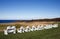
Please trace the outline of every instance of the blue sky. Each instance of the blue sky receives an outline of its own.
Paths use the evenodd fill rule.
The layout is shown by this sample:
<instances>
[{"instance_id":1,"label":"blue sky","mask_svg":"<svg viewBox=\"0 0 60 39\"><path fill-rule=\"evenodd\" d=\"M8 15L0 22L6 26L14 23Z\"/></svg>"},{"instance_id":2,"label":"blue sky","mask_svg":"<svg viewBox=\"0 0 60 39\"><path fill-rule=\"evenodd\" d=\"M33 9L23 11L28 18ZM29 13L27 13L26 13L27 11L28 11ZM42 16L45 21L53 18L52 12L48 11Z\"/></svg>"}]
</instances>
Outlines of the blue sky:
<instances>
[{"instance_id":1,"label":"blue sky","mask_svg":"<svg viewBox=\"0 0 60 39\"><path fill-rule=\"evenodd\" d=\"M2 18L2 20L7 19L11 20L9 19L18 19L16 20L25 19L38 19L47 18L51 18L60 17L60 0L0 0L0 21Z\"/></svg>"}]
</instances>

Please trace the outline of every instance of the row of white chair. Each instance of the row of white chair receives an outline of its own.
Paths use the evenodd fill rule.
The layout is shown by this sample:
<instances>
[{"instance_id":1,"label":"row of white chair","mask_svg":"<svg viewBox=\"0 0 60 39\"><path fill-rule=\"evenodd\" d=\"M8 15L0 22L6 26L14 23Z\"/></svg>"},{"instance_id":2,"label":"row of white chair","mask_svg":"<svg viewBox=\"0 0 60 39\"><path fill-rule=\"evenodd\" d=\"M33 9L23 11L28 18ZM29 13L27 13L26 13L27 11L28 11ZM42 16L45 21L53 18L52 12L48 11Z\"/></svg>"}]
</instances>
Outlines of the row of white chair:
<instances>
[{"instance_id":1,"label":"row of white chair","mask_svg":"<svg viewBox=\"0 0 60 39\"><path fill-rule=\"evenodd\" d=\"M18 34L19 33L21 33L33 31L46 29L55 28L59 26L56 24L52 25L43 25L45 26L41 25L43 26L38 25L37 27L33 26L31 27L27 26L25 29L22 25L19 29L17 29Z\"/></svg>"},{"instance_id":2,"label":"row of white chair","mask_svg":"<svg viewBox=\"0 0 60 39\"><path fill-rule=\"evenodd\" d=\"M7 35L9 34L7 33L14 33L15 35L16 31L16 29L18 33L21 33L33 31L46 29L54 28L58 27L58 24L53 24L55 25L49 24L51 25L38 25L37 27L35 26L29 27L31 26L24 27L22 26L18 29L15 28L17 27L13 26L8 26L7 29L4 30L4 34Z\"/></svg>"}]
</instances>

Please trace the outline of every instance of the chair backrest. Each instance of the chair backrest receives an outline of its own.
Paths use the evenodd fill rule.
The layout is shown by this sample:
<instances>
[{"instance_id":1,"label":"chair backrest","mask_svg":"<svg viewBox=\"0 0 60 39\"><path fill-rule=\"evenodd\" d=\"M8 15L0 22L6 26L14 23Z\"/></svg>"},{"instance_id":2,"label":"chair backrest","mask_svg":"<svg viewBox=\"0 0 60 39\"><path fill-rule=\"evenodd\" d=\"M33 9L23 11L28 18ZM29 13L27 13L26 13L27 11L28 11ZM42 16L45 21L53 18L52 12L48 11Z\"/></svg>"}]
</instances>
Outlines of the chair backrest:
<instances>
[{"instance_id":1,"label":"chair backrest","mask_svg":"<svg viewBox=\"0 0 60 39\"><path fill-rule=\"evenodd\" d=\"M20 29L24 29L23 25L22 27L21 25Z\"/></svg>"},{"instance_id":2,"label":"chair backrest","mask_svg":"<svg viewBox=\"0 0 60 39\"><path fill-rule=\"evenodd\" d=\"M32 29L28 26L24 29L28 30Z\"/></svg>"},{"instance_id":3,"label":"chair backrest","mask_svg":"<svg viewBox=\"0 0 60 39\"><path fill-rule=\"evenodd\" d=\"M38 25L37 28L40 28L40 25Z\"/></svg>"},{"instance_id":4,"label":"chair backrest","mask_svg":"<svg viewBox=\"0 0 60 39\"><path fill-rule=\"evenodd\" d=\"M26 28L30 28L28 25Z\"/></svg>"},{"instance_id":5,"label":"chair backrest","mask_svg":"<svg viewBox=\"0 0 60 39\"><path fill-rule=\"evenodd\" d=\"M7 26L7 29L10 29L11 26Z\"/></svg>"},{"instance_id":6,"label":"chair backrest","mask_svg":"<svg viewBox=\"0 0 60 39\"><path fill-rule=\"evenodd\" d=\"M36 30L36 28L33 24L32 29L35 30Z\"/></svg>"},{"instance_id":7,"label":"chair backrest","mask_svg":"<svg viewBox=\"0 0 60 39\"><path fill-rule=\"evenodd\" d=\"M25 29L22 25L20 28L21 31L24 31Z\"/></svg>"},{"instance_id":8,"label":"chair backrest","mask_svg":"<svg viewBox=\"0 0 60 39\"><path fill-rule=\"evenodd\" d=\"M7 30L16 30L15 26L9 26L8 25Z\"/></svg>"},{"instance_id":9,"label":"chair backrest","mask_svg":"<svg viewBox=\"0 0 60 39\"><path fill-rule=\"evenodd\" d=\"M16 27L14 26L12 26L11 29L16 29Z\"/></svg>"}]
</instances>

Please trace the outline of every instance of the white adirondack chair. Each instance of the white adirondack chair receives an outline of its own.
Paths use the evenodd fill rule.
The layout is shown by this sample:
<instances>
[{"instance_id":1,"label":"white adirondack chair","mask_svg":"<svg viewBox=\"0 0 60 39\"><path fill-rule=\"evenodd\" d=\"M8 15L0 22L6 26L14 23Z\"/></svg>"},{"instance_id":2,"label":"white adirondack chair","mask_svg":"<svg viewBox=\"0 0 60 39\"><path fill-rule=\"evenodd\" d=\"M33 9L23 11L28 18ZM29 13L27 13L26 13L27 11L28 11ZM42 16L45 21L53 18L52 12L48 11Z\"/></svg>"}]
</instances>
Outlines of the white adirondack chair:
<instances>
[{"instance_id":1,"label":"white adirondack chair","mask_svg":"<svg viewBox=\"0 0 60 39\"><path fill-rule=\"evenodd\" d=\"M58 27L58 24L53 24L52 27L54 28Z\"/></svg>"},{"instance_id":2,"label":"white adirondack chair","mask_svg":"<svg viewBox=\"0 0 60 39\"><path fill-rule=\"evenodd\" d=\"M41 30L43 27L40 25L38 25L37 28L37 30Z\"/></svg>"},{"instance_id":3,"label":"white adirondack chair","mask_svg":"<svg viewBox=\"0 0 60 39\"><path fill-rule=\"evenodd\" d=\"M18 30L17 28L17 32L20 33L24 33L25 29L22 25Z\"/></svg>"},{"instance_id":4,"label":"white adirondack chair","mask_svg":"<svg viewBox=\"0 0 60 39\"><path fill-rule=\"evenodd\" d=\"M16 29L15 26L8 26L7 29L4 30L4 34L7 35L9 34L7 33L11 33L15 34L16 33Z\"/></svg>"},{"instance_id":5,"label":"white adirondack chair","mask_svg":"<svg viewBox=\"0 0 60 39\"><path fill-rule=\"evenodd\" d=\"M30 32L30 28L31 29L28 25L25 29L25 32Z\"/></svg>"},{"instance_id":6,"label":"white adirondack chair","mask_svg":"<svg viewBox=\"0 0 60 39\"><path fill-rule=\"evenodd\" d=\"M40 28L40 30L43 30L44 29L44 25L41 25Z\"/></svg>"},{"instance_id":7,"label":"white adirondack chair","mask_svg":"<svg viewBox=\"0 0 60 39\"><path fill-rule=\"evenodd\" d=\"M44 25L44 29L51 29L52 27L52 25L50 24L45 26Z\"/></svg>"},{"instance_id":8,"label":"white adirondack chair","mask_svg":"<svg viewBox=\"0 0 60 39\"><path fill-rule=\"evenodd\" d=\"M38 29L33 25L31 29L31 31L34 31Z\"/></svg>"}]
</instances>

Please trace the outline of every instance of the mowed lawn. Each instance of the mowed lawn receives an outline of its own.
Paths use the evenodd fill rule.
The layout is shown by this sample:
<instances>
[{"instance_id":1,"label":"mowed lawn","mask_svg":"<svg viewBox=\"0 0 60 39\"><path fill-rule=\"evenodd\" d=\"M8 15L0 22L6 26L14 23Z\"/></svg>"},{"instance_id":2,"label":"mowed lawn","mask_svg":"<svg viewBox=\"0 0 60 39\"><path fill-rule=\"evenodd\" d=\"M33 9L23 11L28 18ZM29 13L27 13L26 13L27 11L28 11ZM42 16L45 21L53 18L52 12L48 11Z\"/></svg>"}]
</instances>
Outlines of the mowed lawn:
<instances>
[{"instance_id":1,"label":"mowed lawn","mask_svg":"<svg viewBox=\"0 0 60 39\"><path fill-rule=\"evenodd\" d=\"M54 28L46 30L35 31L31 32L20 33L12 34L12 33L8 35L4 35L4 33L2 32L0 32L0 39L60 39L60 23L58 28Z\"/></svg>"}]
</instances>

